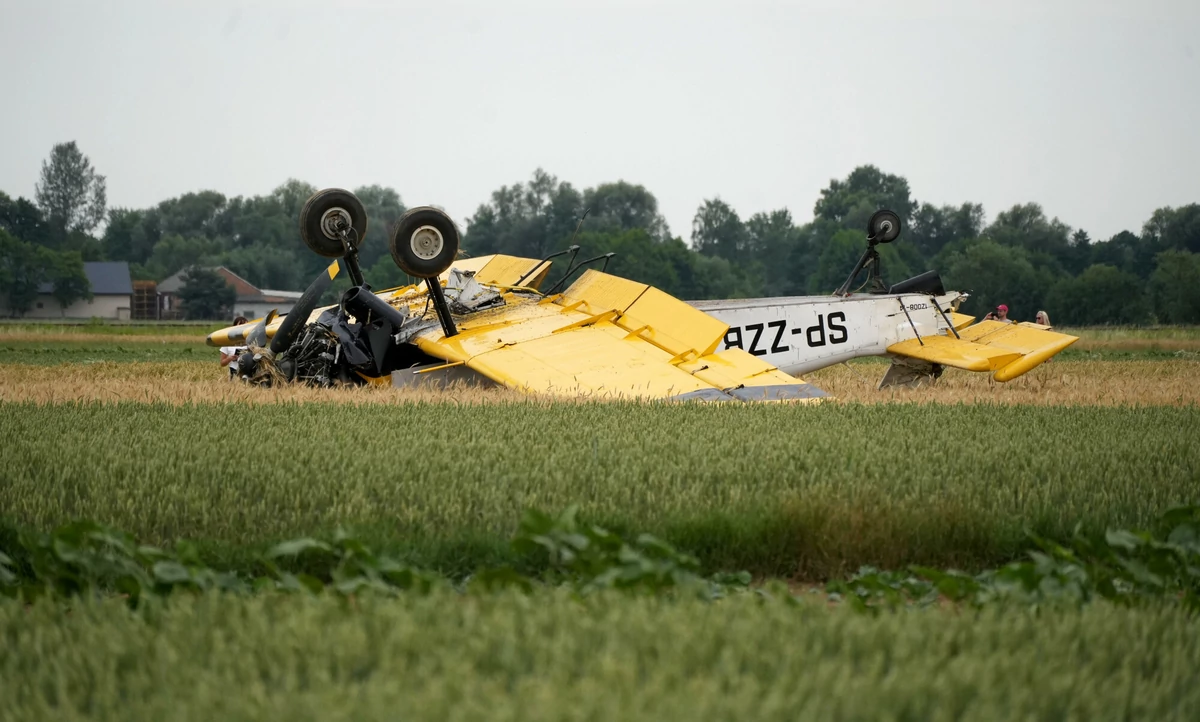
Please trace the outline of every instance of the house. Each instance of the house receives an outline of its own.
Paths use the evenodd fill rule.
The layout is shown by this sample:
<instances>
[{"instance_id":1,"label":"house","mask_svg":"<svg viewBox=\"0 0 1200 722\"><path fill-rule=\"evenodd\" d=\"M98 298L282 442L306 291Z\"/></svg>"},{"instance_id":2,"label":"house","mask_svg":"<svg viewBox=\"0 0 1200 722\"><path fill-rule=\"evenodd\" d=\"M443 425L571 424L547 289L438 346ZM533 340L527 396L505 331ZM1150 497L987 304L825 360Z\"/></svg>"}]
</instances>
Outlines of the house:
<instances>
[{"instance_id":1,"label":"house","mask_svg":"<svg viewBox=\"0 0 1200 722\"><path fill-rule=\"evenodd\" d=\"M65 308L52 295L53 285L49 283L40 284L34 306L22 317L33 319L57 319L61 318L84 319L97 318L119 320L130 320L132 287L128 262L84 262L84 271L90 283L93 298L76 301ZM0 302L0 315L12 315L4 303Z\"/></svg>"},{"instance_id":2,"label":"house","mask_svg":"<svg viewBox=\"0 0 1200 722\"><path fill-rule=\"evenodd\" d=\"M286 314L301 296L301 292L260 289L224 266L208 268L223 277L228 285L234 288L236 295L236 302L232 313L252 319L261 317L273 309L280 314ZM160 308L160 317L165 319L182 317L182 305L178 293L184 284L185 269L169 277L157 285Z\"/></svg>"}]
</instances>

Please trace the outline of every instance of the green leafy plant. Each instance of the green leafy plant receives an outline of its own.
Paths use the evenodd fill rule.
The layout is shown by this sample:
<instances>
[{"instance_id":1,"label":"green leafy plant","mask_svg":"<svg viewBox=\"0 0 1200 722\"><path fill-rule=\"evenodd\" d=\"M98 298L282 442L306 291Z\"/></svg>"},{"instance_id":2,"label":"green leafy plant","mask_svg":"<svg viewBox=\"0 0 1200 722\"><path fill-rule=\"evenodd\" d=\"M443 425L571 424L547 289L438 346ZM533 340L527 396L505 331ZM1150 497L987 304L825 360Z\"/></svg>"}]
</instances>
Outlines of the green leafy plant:
<instances>
[{"instance_id":1,"label":"green leafy plant","mask_svg":"<svg viewBox=\"0 0 1200 722\"><path fill-rule=\"evenodd\" d=\"M847 600L854 608L867 611L911 605L926 606L940 599L977 606L1001 600L1018 601L1034 605L1052 601L1082 604L1100 598L1125 606L1149 599L1178 598L1189 610L1200 611L1200 506L1182 506L1169 509L1156 525L1166 533L1158 535L1150 531L1109 530L1101 541L1089 539L1077 528L1069 545L1028 533L1037 550L1029 552L1028 558L975 575L911 565L906 572L883 572L867 567L849 579L830 582L825 590Z\"/></svg>"}]
</instances>

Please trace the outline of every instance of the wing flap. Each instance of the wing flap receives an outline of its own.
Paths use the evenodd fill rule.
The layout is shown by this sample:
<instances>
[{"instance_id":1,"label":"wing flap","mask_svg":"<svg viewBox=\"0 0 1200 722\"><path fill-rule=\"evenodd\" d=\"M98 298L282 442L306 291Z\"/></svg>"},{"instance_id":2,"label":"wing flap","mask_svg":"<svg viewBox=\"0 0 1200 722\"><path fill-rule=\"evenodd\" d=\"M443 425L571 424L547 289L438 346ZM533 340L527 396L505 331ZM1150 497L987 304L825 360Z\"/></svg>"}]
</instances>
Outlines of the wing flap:
<instances>
[{"instance_id":1,"label":"wing flap","mask_svg":"<svg viewBox=\"0 0 1200 722\"><path fill-rule=\"evenodd\" d=\"M591 314L595 314L610 310L625 312L650 286L589 269L562 293L562 305L566 308L571 309L586 306L585 310Z\"/></svg>"},{"instance_id":2,"label":"wing flap","mask_svg":"<svg viewBox=\"0 0 1200 722\"><path fill-rule=\"evenodd\" d=\"M1017 378L1074 343L1079 337L1049 331L1045 327L1027 323L1010 324L994 321L985 321L959 329L959 339L950 335L926 336L920 340L912 339L887 347L890 353L972 371L992 371L995 381L1004 382ZM953 322L957 325L958 318L956 313Z\"/></svg>"},{"instance_id":3,"label":"wing flap","mask_svg":"<svg viewBox=\"0 0 1200 722\"><path fill-rule=\"evenodd\" d=\"M947 314L954 329L962 331L961 330L968 326L975 320L974 316L967 315L952 311L947 313Z\"/></svg>"},{"instance_id":4,"label":"wing flap","mask_svg":"<svg viewBox=\"0 0 1200 722\"><path fill-rule=\"evenodd\" d=\"M572 328L562 333L544 336L486 352L469 360L466 365L506 386L535 392L625 398L634 397L665 398L712 387L670 363L671 355L649 343L628 340L626 331L606 320L591 325Z\"/></svg>"},{"instance_id":5,"label":"wing flap","mask_svg":"<svg viewBox=\"0 0 1200 722\"><path fill-rule=\"evenodd\" d=\"M622 327L676 355L682 355L690 351L699 356L705 356L714 352L728 330L728 325L709 315L655 288L648 288L626 309L619 322Z\"/></svg>"},{"instance_id":6,"label":"wing flap","mask_svg":"<svg viewBox=\"0 0 1200 722\"><path fill-rule=\"evenodd\" d=\"M893 354L976 372L993 371L1020 358L1021 354L1005 349L994 348L967 340L949 336L931 335L896 343L888 347L887 351Z\"/></svg>"},{"instance_id":7,"label":"wing flap","mask_svg":"<svg viewBox=\"0 0 1200 722\"><path fill-rule=\"evenodd\" d=\"M818 399L829 396L825 392L799 378L785 373L746 351L737 347L704 356L688 364L680 364L681 368L715 388L742 400Z\"/></svg>"}]
</instances>

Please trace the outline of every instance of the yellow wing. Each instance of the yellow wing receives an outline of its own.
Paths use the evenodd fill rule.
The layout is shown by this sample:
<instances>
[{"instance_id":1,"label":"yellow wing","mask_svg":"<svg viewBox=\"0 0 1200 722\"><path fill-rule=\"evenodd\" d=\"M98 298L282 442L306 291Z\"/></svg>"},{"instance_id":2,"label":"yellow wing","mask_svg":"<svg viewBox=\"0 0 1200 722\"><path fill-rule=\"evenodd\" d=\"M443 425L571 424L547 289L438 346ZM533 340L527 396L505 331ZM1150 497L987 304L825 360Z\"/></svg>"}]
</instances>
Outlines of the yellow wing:
<instances>
[{"instance_id":1,"label":"yellow wing","mask_svg":"<svg viewBox=\"0 0 1200 722\"><path fill-rule=\"evenodd\" d=\"M1053 332L1042 326L1030 323L1007 324L997 321L985 321L972 325L964 325L970 318L955 313L952 322L960 334L958 339L948 331L945 335L930 335L897 343L887 347L889 353L976 372L992 372L995 381L1005 382L1018 377L1060 352L1079 339L1074 336Z\"/></svg>"},{"instance_id":2,"label":"yellow wing","mask_svg":"<svg viewBox=\"0 0 1200 722\"><path fill-rule=\"evenodd\" d=\"M716 350L728 326L679 300L646 285L589 270L562 294L538 299L510 300L505 307L472 315L459 324L459 334L448 339L436 328L417 336L416 343L424 353L454 363L460 363L505 386L532 392L612 398L734 399L749 400L815 400L827 394L740 349Z\"/></svg>"}]
</instances>

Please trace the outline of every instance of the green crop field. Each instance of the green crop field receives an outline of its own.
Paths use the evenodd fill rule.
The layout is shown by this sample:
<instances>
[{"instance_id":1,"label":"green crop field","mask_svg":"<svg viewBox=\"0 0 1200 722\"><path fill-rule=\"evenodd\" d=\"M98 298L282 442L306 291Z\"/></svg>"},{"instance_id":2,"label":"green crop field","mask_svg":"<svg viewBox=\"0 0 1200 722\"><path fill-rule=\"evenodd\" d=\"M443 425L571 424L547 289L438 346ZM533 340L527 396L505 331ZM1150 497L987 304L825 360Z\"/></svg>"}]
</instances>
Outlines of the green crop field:
<instances>
[{"instance_id":1,"label":"green crop field","mask_svg":"<svg viewBox=\"0 0 1200 722\"><path fill-rule=\"evenodd\" d=\"M66 614L50 603L25 609L0 602L0 702L8 719L187 720L329 719L514 720L798 720L1193 720L1200 716L1200 688L1194 681L1200 662L1200 626L1170 608L992 609L960 614L928 610L869 617L813 602L792 604L746 596L708 603L606 594L581 601L559 591L527 596L500 594L465 599L450 594L361 601L350 607L338 600L273 596L181 598L149 615L134 615L115 602L79 606Z\"/></svg>"},{"instance_id":2,"label":"green crop field","mask_svg":"<svg viewBox=\"0 0 1200 722\"><path fill-rule=\"evenodd\" d=\"M976 566L1001 563L1019 553L1024 528L1062 538L1078 522L1096 534L1113 525L1143 525L1171 504L1200 501L1199 411L1194 408L1078 408L925 405L753 406L505 403L462 406L439 404L275 404L251 410L239 405L88 404L0 405L0 434L8 443L0 505L15 523L46 529L84 515L160 544L183 538L211 541L221 557L239 558L238 550L344 524L424 565L452 572L502 557L515 521L526 506L554 511L577 502L586 516L613 528L653 532L698 555L711 568L747 569L757 574L824 578L868 564L891 566L911 563Z\"/></svg>"},{"instance_id":3,"label":"green crop field","mask_svg":"<svg viewBox=\"0 0 1200 722\"><path fill-rule=\"evenodd\" d=\"M813 406L545 402L506 393L251 389L227 382L202 336L213 328L0 323L0 719L383 719L1196 719L1200 713L1197 689L1200 520L1167 534L1159 518L1173 506L1200 503L1200 361L1197 329L1088 329L1068 354L1007 385L981 375L950 371L934 389L876 391L882 364L866 361L810 375L839 400ZM751 587L734 586L703 602L662 581L678 571L644 539L572 566L554 556L584 537L567 529L545 537L518 531L526 509L557 513L573 505L583 523L601 525L630 541L645 532L697 559L696 575L749 571ZM355 563L369 575L382 558L445 576L430 594L402 585L379 593L343 586L325 558L313 553L272 556L275 543L307 537L330 540L340 528L351 535L344 548L375 550ZM66 536L38 537L80 518L113 526L178 557L142 550L145 598L133 595L104 530L86 554ZM974 597L938 583L910 591L911 564L932 569L1009 570ZM634 573L640 592L584 592L572 575L588 563L592 580ZM525 593L474 584L508 567L535 586ZM159 592L229 573L241 581L235 591ZM1016 578L1030 578L1033 592L981 603ZM891 601L882 611L864 614L856 596ZM285 592L301 577L322 592ZM1110 532L1116 529L1154 529L1155 538Z\"/></svg>"}]
</instances>

